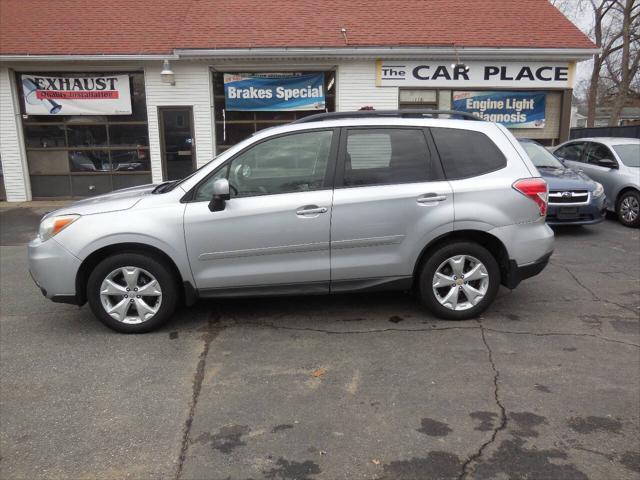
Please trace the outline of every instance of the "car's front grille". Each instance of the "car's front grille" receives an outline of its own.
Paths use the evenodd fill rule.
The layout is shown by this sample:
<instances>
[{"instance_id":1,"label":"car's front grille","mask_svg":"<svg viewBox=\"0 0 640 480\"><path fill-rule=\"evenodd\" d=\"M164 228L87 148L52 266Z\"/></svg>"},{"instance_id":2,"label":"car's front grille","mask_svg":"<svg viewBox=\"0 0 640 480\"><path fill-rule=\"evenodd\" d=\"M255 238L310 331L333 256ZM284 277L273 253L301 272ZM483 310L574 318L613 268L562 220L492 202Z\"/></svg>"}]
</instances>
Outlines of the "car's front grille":
<instances>
[{"instance_id":1,"label":"car's front grille","mask_svg":"<svg viewBox=\"0 0 640 480\"><path fill-rule=\"evenodd\" d=\"M560 204L562 205L571 204L588 203L589 199L589 192L586 190L565 190L563 191L551 191L549 194L549 204Z\"/></svg>"}]
</instances>

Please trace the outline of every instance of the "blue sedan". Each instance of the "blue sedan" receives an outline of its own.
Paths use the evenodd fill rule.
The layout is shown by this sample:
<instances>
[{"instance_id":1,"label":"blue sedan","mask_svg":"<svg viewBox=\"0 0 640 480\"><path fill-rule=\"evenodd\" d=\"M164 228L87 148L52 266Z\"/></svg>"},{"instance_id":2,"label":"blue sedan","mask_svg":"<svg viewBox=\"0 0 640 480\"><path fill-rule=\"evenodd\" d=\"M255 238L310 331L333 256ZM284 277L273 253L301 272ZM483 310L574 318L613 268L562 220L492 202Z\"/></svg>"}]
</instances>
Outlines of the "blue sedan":
<instances>
[{"instance_id":1,"label":"blue sedan","mask_svg":"<svg viewBox=\"0 0 640 480\"><path fill-rule=\"evenodd\" d=\"M526 139L520 139L520 143L542 176L547 182L549 186L549 197L547 219L548 225L586 225L598 223L604 220L606 213L607 201L602 184L592 180L580 171L575 171L564 166L562 162L537 142Z\"/></svg>"}]
</instances>

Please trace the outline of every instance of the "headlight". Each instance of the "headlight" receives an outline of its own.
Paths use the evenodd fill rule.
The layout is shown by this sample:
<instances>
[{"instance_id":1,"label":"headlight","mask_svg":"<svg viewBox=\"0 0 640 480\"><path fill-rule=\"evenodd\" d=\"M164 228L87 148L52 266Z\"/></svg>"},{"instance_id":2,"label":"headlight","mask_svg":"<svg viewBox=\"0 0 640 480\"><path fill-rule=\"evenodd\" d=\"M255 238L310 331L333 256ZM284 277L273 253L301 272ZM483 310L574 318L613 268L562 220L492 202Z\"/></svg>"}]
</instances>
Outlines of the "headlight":
<instances>
[{"instance_id":1,"label":"headlight","mask_svg":"<svg viewBox=\"0 0 640 480\"><path fill-rule=\"evenodd\" d=\"M602 195L604 192L604 190L603 185L597 182L593 182L595 183L595 188L592 193L592 194L594 197L598 197Z\"/></svg>"},{"instance_id":2,"label":"headlight","mask_svg":"<svg viewBox=\"0 0 640 480\"><path fill-rule=\"evenodd\" d=\"M81 217L77 215L65 215L48 217L41 221L38 234L41 240L44 241L54 236L75 221Z\"/></svg>"}]
</instances>

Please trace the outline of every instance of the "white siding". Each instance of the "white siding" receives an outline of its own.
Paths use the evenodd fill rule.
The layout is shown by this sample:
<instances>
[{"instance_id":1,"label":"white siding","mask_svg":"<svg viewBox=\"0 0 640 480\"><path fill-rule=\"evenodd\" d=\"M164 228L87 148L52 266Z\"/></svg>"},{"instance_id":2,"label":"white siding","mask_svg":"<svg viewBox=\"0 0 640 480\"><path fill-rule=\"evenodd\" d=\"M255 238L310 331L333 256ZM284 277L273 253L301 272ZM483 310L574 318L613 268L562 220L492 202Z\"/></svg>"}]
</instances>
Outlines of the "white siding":
<instances>
[{"instance_id":1,"label":"white siding","mask_svg":"<svg viewBox=\"0 0 640 480\"><path fill-rule=\"evenodd\" d=\"M11 72L3 66L0 70L0 153L7 199L9 201L26 201L31 199L28 185L28 172L24 156L19 114L16 108L12 88Z\"/></svg>"},{"instance_id":2,"label":"white siding","mask_svg":"<svg viewBox=\"0 0 640 480\"><path fill-rule=\"evenodd\" d=\"M162 66L162 62L145 62L145 82L152 176L153 182L161 182L162 176L160 138L157 106L192 106L194 117L195 151L198 167L213 159L214 145L211 74L208 64L203 62L189 62L171 61L171 67L175 74L175 86L161 82L160 73Z\"/></svg>"},{"instance_id":3,"label":"white siding","mask_svg":"<svg viewBox=\"0 0 640 480\"><path fill-rule=\"evenodd\" d=\"M366 106L371 106L378 110L385 109L398 109L398 87L376 87L376 62L372 60L339 63L337 70L337 100L336 111L354 111Z\"/></svg>"}]
</instances>

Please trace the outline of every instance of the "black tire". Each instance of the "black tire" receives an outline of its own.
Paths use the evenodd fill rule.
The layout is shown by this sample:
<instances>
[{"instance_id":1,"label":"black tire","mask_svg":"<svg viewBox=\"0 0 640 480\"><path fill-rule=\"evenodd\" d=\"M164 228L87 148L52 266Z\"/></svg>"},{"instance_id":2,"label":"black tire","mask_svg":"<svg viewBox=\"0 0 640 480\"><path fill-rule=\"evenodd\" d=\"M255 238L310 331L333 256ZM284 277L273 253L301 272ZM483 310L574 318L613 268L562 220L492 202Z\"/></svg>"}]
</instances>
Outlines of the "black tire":
<instances>
[{"instance_id":1,"label":"black tire","mask_svg":"<svg viewBox=\"0 0 640 480\"><path fill-rule=\"evenodd\" d=\"M640 193L635 190L628 190L619 196L618 200L616 204L616 214L619 221L622 225L633 228L638 228L640 225L640 211L636 215L635 219L631 221L626 220L623 215L622 208L623 203L625 199L634 200L636 205L640 205Z\"/></svg>"},{"instance_id":2,"label":"black tire","mask_svg":"<svg viewBox=\"0 0 640 480\"><path fill-rule=\"evenodd\" d=\"M87 285L87 299L93 313L101 322L110 328L122 333L144 333L154 330L167 321L175 310L179 297L178 283L172 270L160 260L154 257L138 253L123 253L113 255L100 262L90 274ZM102 304L100 294L100 287L107 276L112 272L120 267L136 267L144 270L151 274L159 283L162 293L160 305L156 313L150 318L140 323L133 324L120 322L109 315Z\"/></svg>"},{"instance_id":3,"label":"black tire","mask_svg":"<svg viewBox=\"0 0 640 480\"><path fill-rule=\"evenodd\" d=\"M423 264L419 274L419 295L424 305L438 318L450 320L465 320L477 317L493 302L498 291L501 279L500 269L495 258L487 249L476 243L461 241L457 241L450 244L441 246L432 252ZM484 264L488 274L488 283L487 290L483 298L475 305L465 310L453 310L442 305L437 299L432 286L434 277L439 266L448 259L461 255L465 255L474 257Z\"/></svg>"}]
</instances>

